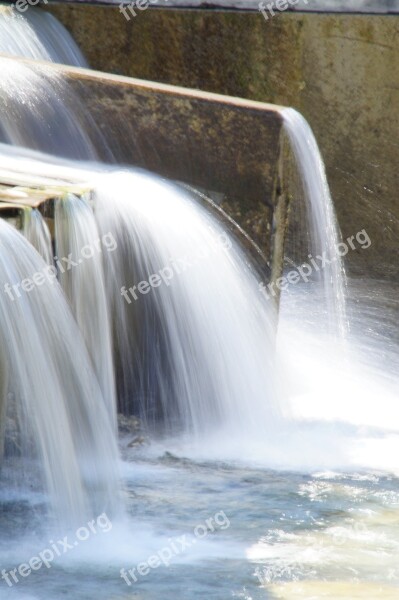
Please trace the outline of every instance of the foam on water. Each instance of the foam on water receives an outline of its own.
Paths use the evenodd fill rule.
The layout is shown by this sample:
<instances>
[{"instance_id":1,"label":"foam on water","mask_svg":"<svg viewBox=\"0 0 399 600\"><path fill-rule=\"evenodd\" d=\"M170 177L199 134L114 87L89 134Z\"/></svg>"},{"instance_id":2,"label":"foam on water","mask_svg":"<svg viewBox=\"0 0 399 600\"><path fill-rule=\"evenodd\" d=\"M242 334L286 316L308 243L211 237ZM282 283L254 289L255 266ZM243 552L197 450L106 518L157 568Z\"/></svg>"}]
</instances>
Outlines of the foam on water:
<instances>
[{"instance_id":1,"label":"foam on water","mask_svg":"<svg viewBox=\"0 0 399 600\"><path fill-rule=\"evenodd\" d=\"M311 305L311 285L296 288L288 297L283 295L278 334L275 341L275 317L271 303L265 301L258 289L257 273L249 264L237 242L228 235L203 206L178 187L141 171L116 169L56 160L40 155L4 156L4 165L61 180L82 182L92 190L93 206L100 236L111 232L118 247L113 253L103 253L106 283L95 294L112 308L120 408L126 411L139 413L149 428L162 430L169 436L163 447L193 457L233 459L274 468L304 470L312 469L371 468L398 470L396 455L391 452L399 444L392 417L396 414L397 377L371 367L375 346L364 356L365 337L351 335L344 350L335 335L320 334L324 316L317 313L317 292ZM309 331L303 325L309 313L314 321ZM381 399L375 404L376 393Z\"/></svg>"}]
</instances>

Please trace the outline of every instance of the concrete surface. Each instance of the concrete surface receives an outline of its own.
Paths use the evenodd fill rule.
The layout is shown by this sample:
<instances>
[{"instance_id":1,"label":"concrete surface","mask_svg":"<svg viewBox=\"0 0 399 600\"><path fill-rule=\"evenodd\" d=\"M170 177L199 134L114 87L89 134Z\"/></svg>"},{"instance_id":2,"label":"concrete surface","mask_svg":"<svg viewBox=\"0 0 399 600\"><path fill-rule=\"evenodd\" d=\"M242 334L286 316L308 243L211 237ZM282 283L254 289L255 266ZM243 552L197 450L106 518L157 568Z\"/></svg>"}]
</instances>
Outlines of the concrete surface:
<instances>
[{"instance_id":1,"label":"concrete surface","mask_svg":"<svg viewBox=\"0 0 399 600\"><path fill-rule=\"evenodd\" d=\"M394 16L331 15L283 13L267 21L259 14L222 11L147 10L128 22L117 8L60 5L51 7L51 12L65 24L86 54L93 68L158 81L294 107L303 113L313 128L323 153L340 223L345 238L366 227L373 245L368 251L351 252L347 259L351 273L398 280L399 276L399 201L398 197L399 121L399 18ZM248 147L258 143L256 134L251 140L247 131Z\"/></svg>"}]
</instances>

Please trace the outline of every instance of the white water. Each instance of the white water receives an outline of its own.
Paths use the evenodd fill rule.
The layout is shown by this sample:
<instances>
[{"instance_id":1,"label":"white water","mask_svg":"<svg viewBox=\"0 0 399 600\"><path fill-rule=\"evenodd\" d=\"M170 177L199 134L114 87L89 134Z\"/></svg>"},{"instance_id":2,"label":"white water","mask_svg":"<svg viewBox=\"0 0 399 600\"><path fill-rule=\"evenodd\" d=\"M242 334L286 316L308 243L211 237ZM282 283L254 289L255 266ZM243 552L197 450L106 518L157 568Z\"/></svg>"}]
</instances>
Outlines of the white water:
<instances>
[{"instance_id":1,"label":"white water","mask_svg":"<svg viewBox=\"0 0 399 600\"><path fill-rule=\"evenodd\" d=\"M117 378L120 393L119 404L127 412L137 411L148 425L159 425L170 433L179 430L204 434L224 428L234 434L245 431L263 437L274 431L279 412L274 355L275 316L272 303L266 304L258 290L258 277L234 239L230 239L217 221L186 192L154 176L136 171L101 173L101 169L53 160L51 164L20 156L15 150L12 156L4 156L3 167L62 180L83 182L94 190L94 207L101 235L111 232L117 243L117 251L104 254L107 294L113 316L117 362ZM121 295L121 288L133 286L164 269L173 269L173 279L151 290L151 295L142 295L137 302L131 297L129 305ZM75 232L71 238L83 244L82 231L78 237ZM82 265L69 272L74 278ZM70 222L67 229L80 227ZM63 236L56 226L56 238ZM226 345L225 335L231 336ZM47 157L35 156L47 161Z\"/></svg>"},{"instance_id":2,"label":"white water","mask_svg":"<svg viewBox=\"0 0 399 600\"><path fill-rule=\"evenodd\" d=\"M237 242L230 238L205 208L174 186L145 173L115 173L97 178L94 198L96 215L102 233L110 228L118 242L118 251L107 256L107 288L112 297L116 326L116 336L120 349L125 377L133 377L128 409L141 409L142 416L151 419L158 411L169 424L178 423L184 430L199 434L222 428L233 431L261 429L264 435L274 428L279 414L273 355L274 331L273 306L264 304L258 290L258 282ZM165 273L165 280L155 281L156 287L148 287L146 293L128 297L126 301L121 295L121 287L131 288L159 273Z\"/></svg>"},{"instance_id":3,"label":"white water","mask_svg":"<svg viewBox=\"0 0 399 600\"><path fill-rule=\"evenodd\" d=\"M84 67L88 65L82 53L67 30L52 15L37 8L33 10L28 9L24 14L0 4L0 53L27 58L42 60Z\"/></svg>"},{"instance_id":4,"label":"white water","mask_svg":"<svg viewBox=\"0 0 399 600\"><path fill-rule=\"evenodd\" d=\"M34 208L33 209L25 208L24 213L23 234L26 238L39 253L42 257L47 265L53 265L53 256L51 236L47 225L39 210Z\"/></svg>"},{"instance_id":5,"label":"white water","mask_svg":"<svg viewBox=\"0 0 399 600\"><path fill-rule=\"evenodd\" d=\"M21 57L84 67L88 66L80 50L66 29L50 14L35 8L23 14L11 8L0 5L0 52L5 56L0 56L0 141L15 145L46 152L50 154L74 159L95 160L101 155L111 162L113 157L93 117L83 107L79 98L61 75L47 69L45 64L25 64L10 57Z\"/></svg>"},{"instance_id":6,"label":"white water","mask_svg":"<svg viewBox=\"0 0 399 600\"><path fill-rule=\"evenodd\" d=\"M235 239L228 236L220 224L204 207L179 188L158 178L140 171L110 172L93 171L93 165L83 166L52 160L53 164L20 156L15 149L11 156L4 156L3 167L38 175L85 183L93 192L94 209L101 236L111 233L117 245L115 252L102 252L106 274L105 289L101 283L101 265L86 260L60 277L92 354L98 352L98 323L108 323L105 307L109 301L114 326L120 406L127 412L137 412L149 426L159 426L171 433L175 431L192 432L200 436L223 427L233 435L243 431L250 435L256 431L262 437L270 435L279 419L279 406L274 359L275 315L272 303L266 304L258 290L258 277ZM80 249L97 235L87 204L78 199L57 204L55 233L58 256L79 256ZM131 287L166 269L165 275L170 277L136 300L132 297L126 301L121 294L121 287ZM36 155L38 159L46 160L45 156Z\"/></svg>"},{"instance_id":7,"label":"white water","mask_svg":"<svg viewBox=\"0 0 399 600\"><path fill-rule=\"evenodd\" d=\"M307 204L307 211L309 224L312 256L324 256L326 260L321 276L326 300L328 325L331 333L335 332L340 336L346 336L348 331L348 322L346 312L346 279L343 262L337 251L341 238L323 162L317 142L309 125L302 115L292 108L283 109L284 128L288 136L301 178ZM306 263L309 258L303 257ZM295 200L292 210L295 210Z\"/></svg>"},{"instance_id":8,"label":"white water","mask_svg":"<svg viewBox=\"0 0 399 600\"><path fill-rule=\"evenodd\" d=\"M395 437L381 438L381 432L389 426L389 416L383 421L378 417L379 409L372 400L379 389L387 415L394 415L396 410L393 402L396 377L388 385L370 367L376 347L371 346L363 368L358 358L358 348L366 342L361 337L351 338L352 349L344 354L334 337L320 335L324 316L318 317L318 293L313 292L312 284L299 287L283 298L276 358L274 351L274 317L271 303L265 302L241 252L204 208L175 186L142 172L104 172L103 167L63 162L30 153L31 158L18 157L18 150L1 160L6 167L63 180L83 182L94 190L94 209L101 234L111 231L119 247L114 253L104 253L107 299L110 303L116 337L119 402L122 410L140 412L149 426L162 425L168 434L192 432L188 445L185 436L173 442L174 450L196 457L240 458L244 446L246 459L274 467L289 469L368 467L384 468L388 463L395 471L397 462L387 459ZM144 294L137 293L137 284L171 265L174 271L171 281L150 289ZM130 304L121 296L121 289L135 286L137 299L130 295ZM312 318L316 337L306 332L303 325ZM379 431L364 431L364 426L379 426ZM173 265L181 264L181 274Z\"/></svg>"},{"instance_id":9,"label":"white water","mask_svg":"<svg viewBox=\"0 0 399 600\"><path fill-rule=\"evenodd\" d=\"M60 75L48 70L44 65L24 64L12 58L0 57L0 140L6 143L46 152L56 156L86 160L96 160L99 156L98 148L101 154L108 153L110 161L112 159L105 142L91 115L86 112L77 96Z\"/></svg>"},{"instance_id":10,"label":"white water","mask_svg":"<svg viewBox=\"0 0 399 600\"><path fill-rule=\"evenodd\" d=\"M115 435L115 401L109 330L103 290L101 265L98 257L81 266L81 271L62 283L74 294L72 305L83 334L79 331L59 285L46 283L11 300L2 289L2 334L8 341L1 371L3 375L2 398L10 398L8 407L15 421L20 422L23 461L27 461L32 443L39 455L43 472L44 488L49 494L53 510L61 521L72 523L81 522L83 518L106 510L112 513L118 505L117 449ZM0 112L0 138L10 144L19 145L75 158L94 159L98 156L92 141L102 145L102 140L90 115L84 113L77 97L60 77L47 71L45 66L30 66L2 56L0 60L1 77ZM82 55L67 32L51 15L31 9L23 16L15 11L0 6L0 53L86 66ZM45 264L25 241L2 224L3 262L2 281L11 284L43 271ZM23 234L38 250L48 265L52 265L52 248L48 230L39 211L26 209ZM95 227L87 218L85 225L93 227L82 233L79 220L69 228L88 241ZM59 224L60 250L69 248ZM82 274L87 285L86 302L82 301ZM86 341L91 355L91 360L84 345ZM8 373L8 388L3 377Z\"/></svg>"},{"instance_id":11,"label":"white water","mask_svg":"<svg viewBox=\"0 0 399 600\"><path fill-rule=\"evenodd\" d=\"M118 455L114 436L97 381L93 373L85 346L58 283L45 281L28 291L21 290L21 281L38 273L48 273L46 263L25 239L2 220L0 220L0 277L3 285L0 296L0 328L1 346L6 349L1 366L3 394L7 392L9 408L16 415L21 431L21 450L26 460L31 455L31 449L38 453L46 485L54 511L62 522L75 523L85 515L98 514L104 510L114 511L118 503L116 465ZM20 285L6 292L4 285Z\"/></svg>"},{"instance_id":12,"label":"white water","mask_svg":"<svg viewBox=\"0 0 399 600\"><path fill-rule=\"evenodd\" d=\"M169 439L164 448L196 458L218 458L241 460L244 447L246 461L281 469L344 468L389 468L396 471L398 464L390 449L398 445L398 438L391 426L398 379L371 368L377 348L373 343L361 358L359 349L368 343L364 334L352 335L344 355L334 336L322 335L323 313L318 316L318 292L312 292L312 284L299 286L283 297L276 355L274 348L274 316L271 303L265 302L258 289L257 278L250 270L240 249L203 207L174 185L140 171L102 172L101 167L56 161L9 156L4 158L4 165L62 180L83 181L93 189L94 210L100 233L111 232L118 246L114 253L103 253L107 297L113 317L118 366L119 402L124 411L140 413L150 428L160 428L176 439ZM173 270L173 276L155 287L144 286L145 294L139 294L137 286L165 268ZM137 299L129 294L130 305L121 294L121 287L134 287ZM311 319L316 335L303 326ZM378 407L373 400L379 392L380 398Z\"/></svg>"},{"instance_id":13,"label":"white water","mask_svg":"<svg viewBox=\"0 0 399 600\"><path fill-rule=\"evenodd\" d=\"M390 476L380 480L370 469L398 472L397 377L383 364L385 374L374 369L377 355L397 366L397 355L386 339L369 346L366 334L351 338L351 352L343 358L335 337L308 334L303 325L309 321L321 331L325 318L319 318L319 290L294 288L283 300L275 353L275 315L258 291L256 276L250 271L248 259L203 208L174 186L144 172L104 173L109 167L68 163L3 146L1 165L62 180L86 181L94 190L96 216L101 233L113 231L119 252L103 254L106 270L105 294L99 260L92 263L101 283L93 282L91 270L84 279L77 266L64 284L91 351L91 361L60 287L45 285L11 301L0 287L0 339L0 381L1 397L14 406L22 428L22 460L28 492L22 501L6 489L2 493L1 527L21 537L11 546L7 538L0 546L1 566L15 567L48 545L48 536L25 535L38 524L24 506L25 499L33 500L38 485L30 458L38 452L45 481L59 515L79 525L104 510L111 516L118 483L112 426L91 363L102 364L90 328L101 320L89 308L112 301L124 408L144 411L149 426L163 420L173 438L154 441L143 450L124 448L126 499L134 517L133 528L124 523L110 538L97 536L63 558L49 571L42 570L9 591L2 580L2 592L21 599L62 598L67 593L78 599L119 597L139 593L142 597L175 598L184 588L187 598L263 598L269 593L254 583L252 564L264 564L268 571L295 564L294 576L313 580L299 586L276 586L272 591L283 597L378 597L398 597L391 574L399 555L393 527L397 521L398 485ZM339 239L320 156L307 124L296 114L285 113L313 214L315 252L331 252ZM170 569L160 569L131 589L119 577L119 568L133 566L168 543L169 536L185 533L222 507L233 520L226 537L208 538ZM37 85L30 105L30 74L25 73L26 97L21 89L14 91L21 110L9 121L4 105L0 120L6 122L10 140L17 140L36 147L64 154L52 113L40 105ZM22 237L0 222L0 279L12 283L31 276L46 265ZM96 232L85 202L78 201L58 206L69 218L68 227L59 229L59 247L80 249ZM338 261L323 280L334 332L345 333L344 286ZM174 278L126 303L119 288L127 288L172 265ZM57 95L58 117L72 123L67 137L73 139L73 103L67 109ZM65 155L95 156L83 149L88 140L83 127L76 145ZM310 477L302 473L316 468L348 470L352 475L323 472ZM2 470L20 473L8 451ZM27 101L29 135L18 125ZM356 317L363 330L370 327L370 319L357 308ZM300 470L300 475L268 472L265 467ZM364 366L357 356L359 347L368 349ZM369 531L355 528L367 515ZM52 124L48 142L44 114ZM331 577L354 581L331 585ZM344 548L335 539L338 535L348 538ZM43 90L53 83L42 77ZM359 579L367 581L367 588L358 585Z\"/></svg>"},{"instance_id":14,"label":"white water","mask_svg":"<svg viewBox=\"0 0 399 600\"><path fill-rule=\"evenodd\" d=\"M55 204L55 219L56 263L58 267L60 283L69 301L92 360L112 426L116 431L116 402L111 333L111 324L105 288L102 252L106 250L99 233L92 210L85 199L69 194L63 199L57 200ZM74 262L72 263L65 261L68 257Z\"/></svg>"}]
</instances>

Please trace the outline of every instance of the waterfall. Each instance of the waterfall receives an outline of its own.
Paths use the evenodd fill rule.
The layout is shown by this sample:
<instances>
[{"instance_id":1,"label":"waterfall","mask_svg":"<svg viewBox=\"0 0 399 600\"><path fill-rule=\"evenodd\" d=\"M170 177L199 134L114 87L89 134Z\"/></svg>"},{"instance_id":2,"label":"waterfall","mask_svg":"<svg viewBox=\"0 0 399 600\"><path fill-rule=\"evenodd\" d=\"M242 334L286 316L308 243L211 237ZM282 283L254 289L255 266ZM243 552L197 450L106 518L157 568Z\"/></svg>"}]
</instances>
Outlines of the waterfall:
<instances>
[{"instance_id":1,"label":"waterfall","mask_svg":"<svg viewBox=\"0 0 399 600\"><path fill-rule=\"evenodd\" d=\"M96 294L102 284L100 263L97 258L81 265L81 272L61 279L68 292L74 292L71 304L82 332L78 328L59 285L47 282L27 292L2 291L0 300L2 323L0 330L3 351L0 364L1 415L11 412L12 418L18 420L21 450L25 459L35 450L42 466L44 485L49 494L53 509L61 521L80 522L85 514L92 516L94 512L115 511L118 504L117 449L115 435L115 402L109 331L103 290ZM61 77L49 72L44 65L29 66L11 58L1 57L0 140L15 145L49 152L53 155L90 160L98 158L95 147L106 146L91 116L85 113L77 97ZM10 55L86 66L84 58L68 33L52 16L41 11L31 9L26 16L6 7L0 7L0 52ZM23 234L43 257L45 263L27 242L1 222L1 280L4 285L21 284L22 280L43 272L46 262L49 269L54 269L51 242L46 224L38 210L25 208ZM73 239L67 242L58 222L60 257L68 256ZM77 219L69 230L82 235L81 241L90 241L94 227L83 232ZM82 274L88 286L83 303ZM7 434L2 418L2 439ZM84 217L83 199L79 216ZM10 146L5 152L4 159L10 155ZM5 159L1 168L7 168Z\"/></svg>"},{"instance_id":2,"label":"waterfall","mask_svg":"<svg viewBox=\"0 0 399 600\"><path fill-rule=\"evenodd\" d=\"M56 202L55 240L58 257L71 255L76 263L83 246L95 246L92 239L111 235L115 242L114 252L104 251L59 276L96 365L102 362L97 336L102 335L103 352L109 352L110 342L106 332L108 303L112 321L120 411L139 414L146 425L169 432L185 431L200 435L221 427L235 431L253 431L265 436L280 419L276 368L274 362L275 314L272 302L266 302L259 289L259 274L233 235L227 234L221 223L196 199L183 189L156 176L138 170L94 169L92 165L52 159L29 152L27 158L20 156L4 157L4 165L37 175L44 173L58 181L84 182L92 191L92 203L96 225L89 204L81 199L71 198ZM101 259L104 263L105 281L101 280ZM104 323L104 330L99 332L98 323ZM105 375L98 365L95 371Z\"/></svg>"},{"instance_id":3,"label":"waterfall","mask_svg":"<svg viewBox=\"0 0 399 600\"><path fill-rule=\"evenodd\" d=\"M0 141L15 145L34 149L56 155L75 159L96 160L99 156L97 149L101 149L101 155L105 154L106 159L113 161L112 154L92 116L85 111L78 97L61 76L47 70L45 64L24 64L12 58L1 56L0 61L1 78L0 85ZM0 6L0 52L10 56L18 56L85 67L87 64L81 52L66 29L51 15L39 9L31 10L22 15L12 8Z\"/></svg>"},{"instance_id":4,"label":"waterfall","mask_svg":"<svg viewBox=\"0 0 399 600\"><path fill-rule=\"evenodd\" d=\"M107 507L117 486L114 465L116 458L115 405L124 413L140 415L144 428L169 434L186 433L198 440L221 432L232 439L266 439L288 433L283 416L283 395L275 349L276 316L274 305L261 294L258 272L234 235L229 234L207 208L180 187L148 173L81 161L97 161L104 139L65 81L41 64L27 65L10 58L0 58L2 73L0 101L0 139L10 145L31 148L31 152L2 145L2 166L56 182L83 183L90 191L87 197L65 196L55 202L55 257L60 283L46 284L11 300L5 287L1 300L4 316L2 334L8 341L6 357L2 357L3 399L12 382L19 381L14 393L22 421L30 427L25 440L35 439L49 492L66 515L81 515L94 500L97 507ZM282 116L296 158L307 200L314 248L330 261L322 275L332 329L338 322L338 333L345 334L345 278L341 260L336 253L339 235L321 156L308 123L295 111L283 109ZM4 285L19 282L42 270L45 262L17 233L2 225L2 241L6 249L2 265ZM32 212L24 233L51 266L52 258L48 235L38 213ZM12 27L43 30L45 18L32 16L31 20L10 21ZM107 238L115 241L114 251L96 252L96 245ZM57 440L66 451L53 460ZM66 270L64 259L72 258L75 267ZM82 253L85 247L95 251L86 258ZM57 429L50 431L50 422L57 418ZM28 343L20 344L25 330Z\"/></svg>"},{"instance_id":5,"label":"waterfall","mask_svg":"<svg viewBox=\"0 0 399 600\"><path fill-rule=\"evenodd\" d=\"M279 417L273 356L275 316L272 303L266 303L259 291L256 273L235 239L231 237L205 208L178 187L151 175L139 172L116 173L97 178L94 194L95 211L101 232L111 229L118 243L117 251L106 256L107 288L111 296L124 389L125 410L139 410L143 418L153 422L160 418L175 431L181 429L200 435L222 427L234 431L271 431Z\"/></svg>"},{"instance_id":6,"label":"waterfall","mask_svg":"<svg viewBox=\"0 0 399 600\"><path fill-rule=\"evenodd\" d=\"M299 276L283 289L278 313L272 297L266 294L263 269L204 194L140 169L101 163L103 136L62 78L51 74L45 65L0 57L0 180L4 202L0 220L0 512L0 597L24 600L108 598L175 598L184 589L186 598L341 597L396 597L397 530L399 425L396 421L398 394L395 297L363 281L352 313L340 251L340 236L320 152L309 125L295 110L280 110L300 180L296 198L284 180L275 219L281 223L285 199L289 197L293 227L302 203L306 208L306 230L299 243L302 260L322 259L322 266L301 283ZM0 7L0 51L50 60L82 61L66 34L53 18L30 8L24 17ZM364 229L364 249L372 243ZM23 190L7 189L15 181ZM352 327L348 330L346 301Z\"/></svg>"},{"instance_id":7,"label":"waterfall","mask_svg":"<svg viewBox=\"0 0 399 600\"><path fill-rule=\"evenodd\" d=\"M87 66L86 60L70 34L52 15L39 9L29 10L24 15L10 7L0 6L0 53L40 60L46 60L59 63L83 67Z\"/></svg>"},{"instance_id":8,"label":"waterfall","mask_svg":"<svg viewBox=\"0 0 399 600\"><path fill-rule=\"evenodd\" d=\"M60 520L75 524L85 514L90 516L105 510L114 511L117 505L117 447L104 402L83 341L60 287L54 279L54 272L24 238L4 221L0 219L0 279L2 283L0 298L0 329L1 347L7 351L1 354L0 374L7 374L1 385L3 411L9 410L9 401L17 404L13 414L19 415L20 446L23 456L31 456L33 450L37 452L53 508Z\"/></svg>"},{"instance_id":9,"label":"waterfall","mask_svg":"<svg viewBox=\"0 0 399 600\"><path fill-rule=\"evenodd\" d=\"M24 215L23 234L28 241L35 247L44 260L46 264L51 265L53 264L53 255L51 237L48 227L43 217L38 209L26 207L24 211Z\"/></svg>"},{"instance_id":10,"label":"waterfall","mask_svg":"<svg viewBox=\"0 0 399 600\"><path fill-rule=\"evenodd\" d=\"M105 238L100 238L92 210L86 200L69 194L63 199L56 200L55 215L56 262L59 272L59 280L70 303L78 325L82 333L93 362L95 372L101 388L111 422L116 431L116 406L111 337L111 327L108 307L106 299L103 269L102 250L106 250L103 242ZM67 267L66 260L67 256L71 259Z\"/></svg>"},{"instance_id":11,"label":"waterfall","mask_svg":"<svg viewBox=\"0 0 399 600\"><path fill-rule=\"evenodd\" d=\"M346 313L346 278L342 259L338 252L338 245L341 240L340 233L328 184L323 161L316 139L308 123L300 113L293 109L287 108L282 111L284 122L284 127L290 141L304 189L310 230L311 249L314 256L317 251L324 259L322 273L322 279L327 308L328 325L331 332L335 332L340 336L345 336L348 329L348 323Z\"/></svg>"},{"instance_id":12,"label":"waterfall","mask_svg":"<svg viewBox=\"0 0 399 600\"><path fill-rule=\"evenodd\" d=\"M12 58L0 57L1 78L0 83L0 140L7 143L46 152L55 155L77 159L94 160L99 157L95 148L104 146L104 141L91 116L85 112L79 100L60 75L48 72L43 65L26 65Z\"/></svg>"}]
</instances>

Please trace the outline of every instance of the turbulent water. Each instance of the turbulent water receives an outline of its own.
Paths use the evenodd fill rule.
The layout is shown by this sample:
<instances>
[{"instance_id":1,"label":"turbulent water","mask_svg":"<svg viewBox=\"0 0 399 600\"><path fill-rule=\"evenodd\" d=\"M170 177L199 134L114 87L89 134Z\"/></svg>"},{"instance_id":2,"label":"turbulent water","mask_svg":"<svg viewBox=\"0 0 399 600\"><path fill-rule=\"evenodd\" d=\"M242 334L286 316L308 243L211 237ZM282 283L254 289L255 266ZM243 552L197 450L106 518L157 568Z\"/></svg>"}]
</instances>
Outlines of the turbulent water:
<instances>
[{"instance_id":1,"label":"turbulent water","mask_svg":"<svg viewBox=\"0 0 399 600\"><path fill-rule=\"evenodd\" d=\"M279 415L273 357L274 332L273 305L265 306L258 291L258 281L236 241L230 238L212 216L185 192L152 176L139 173L115 173L96 180L95 209L103 234L109 227L118 242L118 251L107 255L108 289L112 290L116 332L125 377L133 377L126 390L130 390L126 408L140 410L141 417L149 420L162 418L173 430L179 425L185 431L199 434L232 426L232 436L244 428L252 431L261 422L265 436L274 427ZM242 399L247 397L251 399L249 405Z\"/></svg>"},{"instance_id":2,"label":"turbulent water","mask_svg":"<svg viewBox=\"0 0 399 600\"><path fill-rule=\"evenodd\" d=\"M29 600L105 598L185 599L266 598L398 598L397 508L399 500L399 428L396 423L398 349L393 339L397 318L395 291L368 283L363 291L350 282L347 288L337 245L341 242L320 154L309 126L296 111L282 111L286 129L297 162L306 204L310 251L331 260L320 273L283 291L278 322L273 301L263 293L257 269L234 235L199 201L178 185L143 171L94 163L103 140L90 116L84 114L63 80L48 73L45 67L21 65L11 58L1 58L0 111L0 167L47 189L56 184L54 212L25 208L21 234L0 219L0 455L4 455L0 477L0 598ZM56 23L29 9L30 20L7 21L9 13L0 13L0 45L6 41L5 26L13 27L18 42L8 40L5 51L64 61L50 52L61 31ZM139 426L134 418L120 418L119 454L115 432L116 410L140 416ZM41 567L21 570L34 557L41 557ZM27 32L25 45L21 43L20 29ZM298 265L309 260L308 250Z\"/></svg>"},{"instance_id":3,"label":"turbulent water","mask_svg":"<svg viewBox=\"0 0 399 600\"><path fill-rule=\"evenodd\" d=\"M59 275L81 327L101 380L98 335L107 336L107 326L99 333L95 324L105 319L108 305L112 319L120 411L140 415L144 427L168 436L181 435L195 455L206 447L211 458L239 459L244 446L247 458L278 468L294 469L384 466L386 442L378 432L360 430L358 426L385 427L390 422L376 418L373 396L381 390L385 409L392 414L398 381L370 362L376 343L369 346L352 316L353 330L344 351L339 339L325 331L325 315L319 300L320 285L311 282L295 285L282 297L281 316L276 338L274 304L260 292L257 270L249 263L235 238L228 234L203 205L175 185L140 171L78 164L33 154L26 157L18 150L2 159L4 167L59 181L74 181L91 190L91 209L85 200L69 198L56 208L56 240L58 256L69 254L78 265ZM92 247L93 258L82 260L82 247ZM327 423L338 420L348 424L334 429ZM396 349L391 348L391 364L395 364ZM107 235L112 247L99 243ZM102 251L94 250L96 238ZM363 405L361 419L357 406ZM317 418L318 426L309 423Z\"/></svg>"},{"instance_id":4,"label":"turbulent water","mask_svg":"<svg viewBox=\"0 0 399 600\"><path fill-rule=\"evenodd\" d=\"M111 509L117 505L117 479L115 475L117 450L96 378L93 373L84 343L60 288L49 267L27 241L4 221L0 219L0 256L2 291L0 298L1 323L0 334L3 353L1 365L4 411L10 411L9 422L15 438L9 456L15 461L19 457L24 472L24 457L38 455L41 467L38 475L43 478L59 519L73 522L92 511L105 507ZM22 282L36 274L38 283L26 286L27 292L22 287Z\"/></svg>"}]
</instances>

